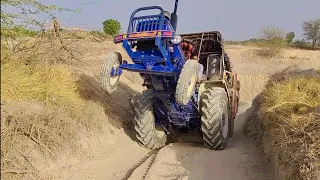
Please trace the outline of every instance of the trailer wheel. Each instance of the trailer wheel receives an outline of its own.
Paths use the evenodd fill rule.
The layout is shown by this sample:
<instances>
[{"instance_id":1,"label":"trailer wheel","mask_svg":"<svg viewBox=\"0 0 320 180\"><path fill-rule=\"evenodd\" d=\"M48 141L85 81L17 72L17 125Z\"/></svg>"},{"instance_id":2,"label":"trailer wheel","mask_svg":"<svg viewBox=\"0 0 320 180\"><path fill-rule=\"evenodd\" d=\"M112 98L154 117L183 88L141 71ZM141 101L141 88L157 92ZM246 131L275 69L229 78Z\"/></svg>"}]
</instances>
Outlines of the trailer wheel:
<instances>
[{"instance_id":1,"label":"trailer wheel","mask_svg":"<svg viewBox=\"0 0 320 180\"><path fill-rule=\"evenodd\" d=\"M202 134L205 146L211 149L216 150L224 150L227 146L228 141L229 137L229 115L228 106L229 106L228 102L228 98L224 88L214 87L204 92L202 100L201 117L201 122Z\"/></svg>"},{"instance_id":2,"label":"trailer wheel","mask_svg":"<svg viewBox=\"0 0 320 180\"><path fill-rule=\"evenodd\" d=\"M231 111L230 113L229 130L229 137L233 137L234 133L234 123L237 111L237 92L234 91L232 97L232 102L231 100L232 106L232 107L230 111Z\"/></svg>"},{"instance_id":3,"label":"trailer wheel","mask_svg":"<svg viewBox=\"0 0 320 180\"><path fill-rule=\"evenodd\" d=\"M109 52L106 57L103 65L101 71L101 86L103 90L109 92L107 93L111 93L114 91L115 91L119 81L120 76L111 76L112 69L114 69L114 70L119 67L122 62L122 57L120 53L112 51L113 52Z\"/></svg>"},{"instance_id":4,"label":"trailer wheel","mask_svg":"<svg viewBox=\"0 0 320 180\"><path fill-rule=\"evenodd\" d=\"M198 62L194 60L187 60L182 69L179 77L177 85L175 94L176 102L181 105L186 105L190 100L194 92L195 86L196 85L197 73Z\"/></svg>"},{"instance_id":5,"label":"trailer wheel","mask_svg":"<svg viewBox=\"0 0 320 180\"><path fill-rule=\"evenodd\" d=\"M234 126L236 115L238 111L238 89L237 84L238 86L237 79L237 74L235 74L231 76L231 83L232 89L231 108L229 128L229 137L233 137L234 133Z\"/></svg>"},{"instance_id":6,"label":"trailer wheel","mask_svg":"<svg viewBox=\"0 0 320 180\"><path fill-rule=\"evenodd\" d=\"M138 140L139 145L152 150L161 148L166 145L165 144L167 140L167 136L163 129L155 126L155 118L153 112L152 102L153 98L153 91L151 90L145 90L136 101L135 114L134 121L135 119L135 126L136 136Z\"/></svg>"}]
</instances>

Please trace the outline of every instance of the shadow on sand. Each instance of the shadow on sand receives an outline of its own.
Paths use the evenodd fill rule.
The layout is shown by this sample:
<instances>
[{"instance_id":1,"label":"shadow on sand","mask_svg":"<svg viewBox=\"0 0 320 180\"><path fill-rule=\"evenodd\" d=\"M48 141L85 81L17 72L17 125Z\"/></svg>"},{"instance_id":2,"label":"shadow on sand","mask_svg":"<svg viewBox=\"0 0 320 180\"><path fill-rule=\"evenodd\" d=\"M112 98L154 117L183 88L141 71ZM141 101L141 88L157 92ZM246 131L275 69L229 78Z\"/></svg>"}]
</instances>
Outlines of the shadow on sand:
<instances>
[{"instance_id":1,"label":"shadow on sand","mask_svg":"<svg viewBox=\"0 0 320 180\"><path fill-rule=\"evenodd\" d=\"M80 91L80 94L84 99L100 103L103 107L106 115L108 116L108 120L111 125L119 129L123 127L125 132L132 140L136 140L134 131L133 130L133 123L134 111L133 98L140 95L140 93L136 91L131 88L126 84L120 81L118 85L117 90L110 94L102 90L99 81L93 77L89 76L85 74L81 74L78 83Z\"/></svg>"}]
</instances>

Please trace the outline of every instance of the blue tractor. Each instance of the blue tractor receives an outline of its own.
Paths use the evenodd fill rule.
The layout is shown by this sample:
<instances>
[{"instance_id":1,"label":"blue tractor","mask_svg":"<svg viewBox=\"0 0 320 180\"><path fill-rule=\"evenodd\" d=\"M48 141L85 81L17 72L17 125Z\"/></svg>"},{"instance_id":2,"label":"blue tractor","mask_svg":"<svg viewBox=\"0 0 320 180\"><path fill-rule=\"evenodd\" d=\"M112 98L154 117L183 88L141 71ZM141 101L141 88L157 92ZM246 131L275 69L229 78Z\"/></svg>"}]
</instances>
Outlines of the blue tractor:
<instances>
[{"instance_id":1,"label":"blue tractor","mask_svg":"<svg viewBox=\"0 0 320 180\"><path fill-rule=\"evenodd\" d=\"M182 129L186 130L199 130L203 138L205 146L211 149L218 150L226 149L228 138L232 136L234 120L238 109L239 93L238 83L236 75L230 71L230 62L228 65L228 58L223 49L221 34L217 31L177 35L176 30L178 17L177 14L178 0L176 0L173 14L166 12L159 6L143 7L136 10L131 15L127 33L114 37L114 43L121 43L133 63L123 60L120 52L109 52L102 67L101 74L101 83L102 89L109 93L115 92L120 76L124 70L138 72L144 80L143 85L148 87L135 102L135 117L134 117L136 136L139 144L149 149L159 149L165 145L169 136ZM186 59L180 45L182 39L190 41L198 52L198 61ZM204 66L203 77L201 83L197 83L199 62ZM136 15L147 12L157 12L151 15Z\"/></svg>"}]
</instances>

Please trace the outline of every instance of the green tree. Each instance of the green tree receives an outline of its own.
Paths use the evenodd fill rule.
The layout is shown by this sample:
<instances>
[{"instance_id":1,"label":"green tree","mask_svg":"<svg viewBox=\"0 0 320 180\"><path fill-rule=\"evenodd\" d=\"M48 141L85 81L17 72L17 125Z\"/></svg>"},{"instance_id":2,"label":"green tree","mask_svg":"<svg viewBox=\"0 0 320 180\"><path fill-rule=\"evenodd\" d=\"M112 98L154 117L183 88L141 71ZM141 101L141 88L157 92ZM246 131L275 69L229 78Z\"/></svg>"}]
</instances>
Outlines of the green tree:
<instances>
[{"instance_id":1,"label":"green tree","mask_svg":"<svg viewBox=\"0 0 320 180\"><path fill-rule=\"evenodd\" d=\"M292 44L293 40L295 36L295 33L294 32L290 32L286 34L286 41L288 44Z\"/></svg>"},{"instance_id":2,"label":"green tree","mask_svg":"<svg viewBox=\"0 0 320 180\"><path fill-rule=\"evenodd\" d=\"M105 33L113 36L117 35L120 31L121 29L121 25L119 21L112 19L110 19L103 22L103 29Z\"/></svg>"},{"instance_id":3,"label":"green tree","mask_svg":"<svg viewBox=\"0 0 320 180\"><path fill-rule=\"evenodd\" d=\"M305 38L312 41L312 47L314 50L317 43L320 39L320 19L315 19L317 20L311 20L303 22L302 26L304 33Z\"/></svg>"}]
</instances>

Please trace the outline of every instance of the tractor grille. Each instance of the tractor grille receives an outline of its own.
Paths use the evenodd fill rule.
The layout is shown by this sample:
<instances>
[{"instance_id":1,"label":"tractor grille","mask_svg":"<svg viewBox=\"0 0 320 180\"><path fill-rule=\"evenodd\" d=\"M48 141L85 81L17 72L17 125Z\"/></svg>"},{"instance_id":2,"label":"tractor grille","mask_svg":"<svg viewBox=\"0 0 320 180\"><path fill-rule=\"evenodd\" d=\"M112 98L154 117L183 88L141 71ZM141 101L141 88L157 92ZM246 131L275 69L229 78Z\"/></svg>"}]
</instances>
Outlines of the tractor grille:
<instances>
[{"instance_id":1,"label":"tractor grille","mask_svg":"<svg viewBox=\"0 0 320 180\"><path fill-rule=\"evenodd\" d=\"M160 27L161 21L161 16L143 16L139 17L134 17L131 22L129 30L128 34L129 33L140 32L147 31L164 30L168 29L168 26L164 24L163 27Z\"/></svg>"}]
</instances>

